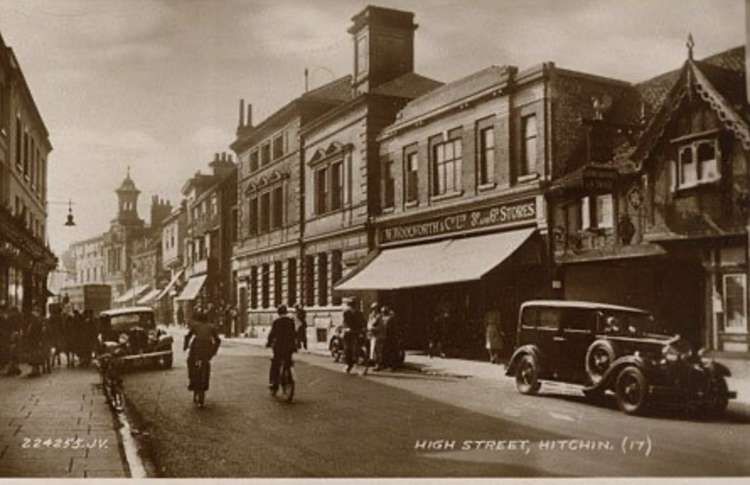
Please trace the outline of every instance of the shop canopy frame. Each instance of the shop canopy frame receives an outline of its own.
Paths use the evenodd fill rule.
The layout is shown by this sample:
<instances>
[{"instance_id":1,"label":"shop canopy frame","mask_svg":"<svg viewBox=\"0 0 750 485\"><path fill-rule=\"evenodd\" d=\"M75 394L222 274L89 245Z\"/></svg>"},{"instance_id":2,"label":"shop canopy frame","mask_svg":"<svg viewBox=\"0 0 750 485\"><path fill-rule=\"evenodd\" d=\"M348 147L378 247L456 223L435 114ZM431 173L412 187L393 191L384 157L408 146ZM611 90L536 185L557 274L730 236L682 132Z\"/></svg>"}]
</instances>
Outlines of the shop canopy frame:
<instances>
[{"instance_id":1,"label":"shop canopy frame","mask_svg":"<svg viewBox=\"0 0 750 485\"><path fill-rule=\"evenodd\" d=\"M165 296L166 296L176 283L183 274L184 270L179 270L172 278L167 285L155 298L156 302L160 300Z\"/></svg>"},{"instance_id":2,"label":"shop canopy frame","mask_svg":"<svg viewBox=\"0 0 750 485\"><path fill-rule=\"evenodd\" d=\"M175 299L178 301L191 301L195 299L198 295L203 287L207 278L207 275L201 275L199 276L194 276L189 279L185 287L180 295Z\"/></svg>"},{"instance_id":3,"label":"shop canopy frame","mask_svg":"<svg viewBox=\"0 0 750 485\"><path fill-rule=\"evenodd\" d=\"M120 304L129 302L133 300L142 296L145 292L149 290L150 286L147 284L136 287L132 287L115 299L114 303Z\"/></svg>"},{"instance_id":4,"label":"shop canopy frame","mask_svg":"<svg viewBox=\"0 0 750 485\"><path fill-rule=\"evenodd\" d=\"M480 279L507 259L529 239L536 230L535 228L524 229L441 241L395 248L384 249L359 271L337 284L334 289L341 292L354 291L395 290L473 281Z\"/></svg>"}]
</instances>

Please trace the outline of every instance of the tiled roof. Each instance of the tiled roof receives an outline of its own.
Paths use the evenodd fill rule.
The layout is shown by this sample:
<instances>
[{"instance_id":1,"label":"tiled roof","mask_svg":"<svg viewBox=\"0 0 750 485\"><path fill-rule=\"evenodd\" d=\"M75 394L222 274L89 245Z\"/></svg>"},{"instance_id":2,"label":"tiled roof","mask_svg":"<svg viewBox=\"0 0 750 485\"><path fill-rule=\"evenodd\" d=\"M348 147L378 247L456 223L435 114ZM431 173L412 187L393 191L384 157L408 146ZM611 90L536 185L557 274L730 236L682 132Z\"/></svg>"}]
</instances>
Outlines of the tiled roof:
<instances>
[{"instance_id":1,"label":"tiled roof","mask_svg":"<svg viewBox=\"0 0 750 485\"><path fill-rule=\"evenodd\" d=\"M481 92L493 86L503 84L509 77L510 68L506 66L497 66L493 65L461 79L443 85L413 100L404 107L397 117L397 123L414 118Z\"/></svg>"},{"instance_id":2,"label":"tiled roof","mask_svg":"<svg viewBox=\"0 0 750 485\"><path fill-rule=\"evenodd\" d=\"M371 91L374 94L404 98L413 99L423 95L443 85L443 83L412 72L401 76L377 87Z\"/></svg>"},{"instance_id":3,"label":"tiled roof","mask_svg":"<svg viewBox=\"0 0 750 485\"><path fill-rule=\"evenodd\" d=\"M669 92L679 77L682 67L665 73L637 84L636 86L646 104L647 112L649 116L655 113L666 98ZM744 72L745 60L745 46L739 46L710 56L701 60L699 64L713 66L736 72Z\"/></svg>"},{"instance_id":4,"label":"tiled roof","mask_svg":"<svg viewBox=\"0 0 750 485\"><path fill-rule=\"evenodd\" d=\"M313 98L320 100L345 102L352 98L351 79L351 75L346 75L303 94L299 99L306 100Z\"/></svg>"}]
</instances>

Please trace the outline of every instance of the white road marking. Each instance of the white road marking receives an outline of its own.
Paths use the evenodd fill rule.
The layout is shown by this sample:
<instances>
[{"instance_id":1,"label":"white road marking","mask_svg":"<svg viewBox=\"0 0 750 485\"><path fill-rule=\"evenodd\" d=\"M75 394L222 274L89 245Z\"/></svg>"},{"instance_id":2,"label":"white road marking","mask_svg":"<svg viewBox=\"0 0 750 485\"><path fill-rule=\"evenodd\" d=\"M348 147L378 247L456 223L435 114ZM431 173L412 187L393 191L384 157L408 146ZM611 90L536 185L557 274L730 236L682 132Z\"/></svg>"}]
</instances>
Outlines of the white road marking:
<instances>
[{"instance_id":1,"label":"white road marking","mask_svg":"<svg viewBox=\"0 0 750 485\"><path fill-rule=\"evenodd\" d=\"M573 417L563 414L550 411L550 412L547 413L552 417L556 419L566 421L573 422L577 421Z\"/></svg>"}]
</instances>

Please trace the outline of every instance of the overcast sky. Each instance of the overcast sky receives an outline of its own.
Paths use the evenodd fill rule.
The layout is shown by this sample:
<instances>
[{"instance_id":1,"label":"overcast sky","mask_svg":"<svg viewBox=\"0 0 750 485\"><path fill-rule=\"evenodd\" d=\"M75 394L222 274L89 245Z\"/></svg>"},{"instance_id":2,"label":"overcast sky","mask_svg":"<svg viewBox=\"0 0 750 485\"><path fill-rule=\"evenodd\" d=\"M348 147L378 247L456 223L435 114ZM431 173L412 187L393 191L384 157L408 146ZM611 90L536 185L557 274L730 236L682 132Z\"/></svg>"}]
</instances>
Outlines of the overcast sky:
<instances>
[{"instance_id":1,"label":"overcast sky","mask_svg":"<svg viewBox=\"0 0 750 485\"><path fill-rule=\"evenodd\" d=\"M693 33L697 58L745 43L744 0L423 0L419 1L373 0L258 1L217 0L0 0L0 33L16 53L50 133L54 149L49 159L49 239L56 252L71 242L105 231L117 208L113 191L123 178L128 165L141 194L139 210L146 220L152 194L178 202L183 181L200 168L205 172L214 152L228 151L237 125L239 97L252 103L256 123L304 90L304 66L310 67L312 87L351 72L352 44L347 30L351 17L369 3L416 12L416 71L444 82L454 80L492 64L511 64L522 68L549 60L560 66L636 82L680 66L686 56L685 40L689 31ZM73 198L77 227L64 228L66 207L56 203Z\"/></svg>"}]
</instances>

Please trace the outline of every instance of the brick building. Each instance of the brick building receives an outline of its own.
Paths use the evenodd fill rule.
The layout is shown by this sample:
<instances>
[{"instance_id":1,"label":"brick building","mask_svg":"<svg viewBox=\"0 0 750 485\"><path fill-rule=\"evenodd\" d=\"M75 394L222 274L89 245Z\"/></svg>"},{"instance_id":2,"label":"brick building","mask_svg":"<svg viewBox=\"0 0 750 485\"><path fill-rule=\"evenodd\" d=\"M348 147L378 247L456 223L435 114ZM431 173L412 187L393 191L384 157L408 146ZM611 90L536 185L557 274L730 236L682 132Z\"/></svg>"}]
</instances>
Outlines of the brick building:
<instances>
[{"instance_id":1,"label":"brick building","mask_svg":"<svg viewBox=\"0 0 750 485\"><path fill-rule=\"evenodd\" d=\"M52 150L48 132L14 52L0 36L0 300L27 312L34 308L44 311L47 295L46 282L48 273L54 269L57 262L46 243L47 167L49 154Z\"/></svg>"},{"instance_id":2,"label":"brick building","mask_svg":"<svg viewBox=\"0 0 750 485\"><path fill-rule=\"evenodd\" d=\"M627 83L557 67L549 62L520 71L514 66L492 66L438 88L408 103L380 135L380 169L375 217L377 252L336 287L343 292L373 292L372 297L391 305L405 322L408 346L424 347L431 323L439 311L447 310L452 320L447 342L455 353L470 355L483 350L483 321L490 312L498 314L507 337L513 338L518 307L525 299L552 295L545 186L566 171L564 163L583 138L576 121L591 110L590 98L623 90Z\"/></svg>"},{"instance_id":3,"label":"brick building","mask_svg":"<svg viewBox=\"0 0 750 485\"><path fill-rule=\"evenodd\" d=\"M184 259L185 237L187 229L187 218L186 201L184 201L162 221L161 236L162 268L169 278L168 282L156 297L159 307L159 319L166 323L185 323L178 318L179 313L176 299L185 282L184 276Z\"/></svg>"},{"instance_id":4,"label":"brick building","mask_svg":"<svg viewBox=\"0 0 750 485\"><path fill-rule=\"evenodd\" d=\"M185 183L182 190L183 195L186 199L186 228L184 244L184 271L186 283L176 300L181 302L184 318L189 322L195 305L199 304L207 309L209 303L216 309L235 303L233 296L234 290L231 268L231 249L234 238L235 224L233 219L237 195L237 168L230 155L217 153L209 165L212 170L211 174L202 174L198 172Z\"/></svg>"},{"instance_id":5,"label":"brick building","mask_svg":"<svg viewBox=\"0 0 750 485\"><path fill-rule=\"evenodd\" d=\"M748 152L750 145L744 47L735 48L699 61L692 59L692 46L682 67L631 87L627 102L614 101L608 111L588 122L590 145L600 148L597 154L578 158L583 165L559 181L550 191L550 200L554 200L555 252L564 296L639 306L653 311L661 323L690 340L696 348L703 346L720 356L745 358L749 356L747 262L748 192ZM580 175L587 171L600 174L589 177ZM596 284L606 277L607 285ZM587 187L581 182L591 178Z\"/></svg>"}]
</instances>

